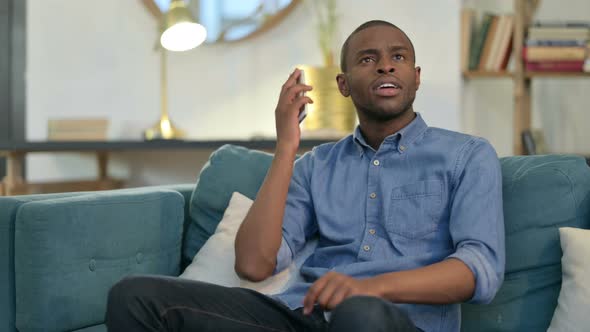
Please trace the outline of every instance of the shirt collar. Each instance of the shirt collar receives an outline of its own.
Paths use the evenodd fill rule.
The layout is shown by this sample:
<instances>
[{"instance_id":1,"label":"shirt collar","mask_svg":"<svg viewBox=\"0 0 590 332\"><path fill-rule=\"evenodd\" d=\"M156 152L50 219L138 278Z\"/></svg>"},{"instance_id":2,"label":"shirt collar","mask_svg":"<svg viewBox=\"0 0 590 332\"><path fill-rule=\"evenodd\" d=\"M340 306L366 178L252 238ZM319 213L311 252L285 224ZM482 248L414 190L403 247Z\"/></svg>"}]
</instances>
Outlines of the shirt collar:
<instances>
[{"instance_id":1,"label":"shirt collar","mask_svg":"<svg viewBox=\"0 0 590 332\"><path fill-rule=\"evenodd\" d=\"M385 138L382 145L389 145L403 153L428 127L420 113L416 112L416 117L406 126L397 132ZM364 154L365 148L372 149L372 147L366 143L359 126L357 126L353 134L353 138L361 156Z\"/></svg>"}]
</instances>

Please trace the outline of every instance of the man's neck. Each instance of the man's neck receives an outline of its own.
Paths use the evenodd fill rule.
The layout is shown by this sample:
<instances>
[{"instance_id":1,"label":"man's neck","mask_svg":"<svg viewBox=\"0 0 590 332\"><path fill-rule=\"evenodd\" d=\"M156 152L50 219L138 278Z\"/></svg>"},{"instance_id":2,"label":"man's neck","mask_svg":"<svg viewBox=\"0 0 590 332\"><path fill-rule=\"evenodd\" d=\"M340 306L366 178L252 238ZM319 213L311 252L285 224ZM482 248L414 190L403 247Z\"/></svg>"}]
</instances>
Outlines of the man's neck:
<instances>
[{"instance_id":1,"label":"man's neck","mask_svg":"<svg viewBox=\"0 0 590 332\"><path fill-rule=\"evenodd\" d=\"M387 121L376 121L372 119L362 118L359 117L359 125L363 136L367 144L377 151L378 149L385 138L397 132L405 127L415 119L416 114L412 109L398 117Z\"/></svg>"}]
</instances>

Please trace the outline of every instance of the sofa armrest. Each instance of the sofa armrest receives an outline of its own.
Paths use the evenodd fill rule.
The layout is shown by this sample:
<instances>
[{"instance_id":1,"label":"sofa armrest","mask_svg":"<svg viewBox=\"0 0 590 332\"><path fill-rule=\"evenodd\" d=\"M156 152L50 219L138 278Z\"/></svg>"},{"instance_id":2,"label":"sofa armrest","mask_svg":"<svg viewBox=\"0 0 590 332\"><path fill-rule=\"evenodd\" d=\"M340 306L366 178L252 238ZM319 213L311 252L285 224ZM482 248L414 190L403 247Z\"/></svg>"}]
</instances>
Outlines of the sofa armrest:
<instances>
[{"instance_id":1,"label":"sofa armrest","mask_svg":"<svg viewBox=\"0 0 590 332\"><path fill-rule=\"evenodd\" d=\"M107 295L110 287L128 274L149 274L178 275L179 271L184 213L184 200L181 194L174 190L145 188L143 189L108 191L72 197L50 199L25 203L18 210L15 223L15 272L16 326L20 331L41 330L74 330L103 322L106 308Z\"/></svg>"}]
</instances>

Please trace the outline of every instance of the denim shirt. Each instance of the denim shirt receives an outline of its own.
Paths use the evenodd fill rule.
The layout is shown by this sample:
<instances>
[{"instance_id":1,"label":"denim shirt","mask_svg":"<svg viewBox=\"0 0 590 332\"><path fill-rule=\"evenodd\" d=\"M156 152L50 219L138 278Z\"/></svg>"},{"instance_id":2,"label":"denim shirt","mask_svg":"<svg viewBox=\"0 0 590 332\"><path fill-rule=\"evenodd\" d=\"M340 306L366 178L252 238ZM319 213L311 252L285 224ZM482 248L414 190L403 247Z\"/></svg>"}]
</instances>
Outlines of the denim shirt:
<instances>
[{"instance_id":1,"label":"denim shirt","mask_svg":"<svg viewBox=\"0 0 590 332\"><path fill-rule=\"evenodd\" d=\"M386 138L376 152L366 143L358 127L354 133L338 142L321 145L302 156L295 164L284 215L282 243L277 258L277 272L287 267L309 239L318 237L318 246L299 271L304 279L275 297L293 309L302 307L303 299L310 285L328 271L334 271L358 278L366 278L385 273L415 269L451 258L459 259L469 267L475 276L475 290L470 303L490 303L503 281L505 257L500 165L495 150L485 139L427 126L419 113L416 118L400 131ZM416 326L427 332L460 330L460 305L393 304L408 314Z\"/></svg>"}]
</instances>

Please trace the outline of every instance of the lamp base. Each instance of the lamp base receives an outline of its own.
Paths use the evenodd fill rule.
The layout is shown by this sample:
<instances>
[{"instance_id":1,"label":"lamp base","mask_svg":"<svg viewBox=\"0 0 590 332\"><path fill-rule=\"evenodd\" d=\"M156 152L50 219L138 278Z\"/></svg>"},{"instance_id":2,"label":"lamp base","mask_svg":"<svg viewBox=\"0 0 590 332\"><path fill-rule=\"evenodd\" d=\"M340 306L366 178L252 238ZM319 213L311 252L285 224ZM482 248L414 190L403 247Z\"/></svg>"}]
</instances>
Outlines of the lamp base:
<instances>
[{"instance_id":1,"label":"lamp base","mask_svg":"<svg viewBox=\"0 0 590 332\"><path fill-rule=\"evenodd\" d=\"M185 132L175 127L172 123L167 116L162 116L158 122L152 127L144 131L144 137L146 140L167 139L181 139L185 137Z\"/></svg>"}]
</instances>

